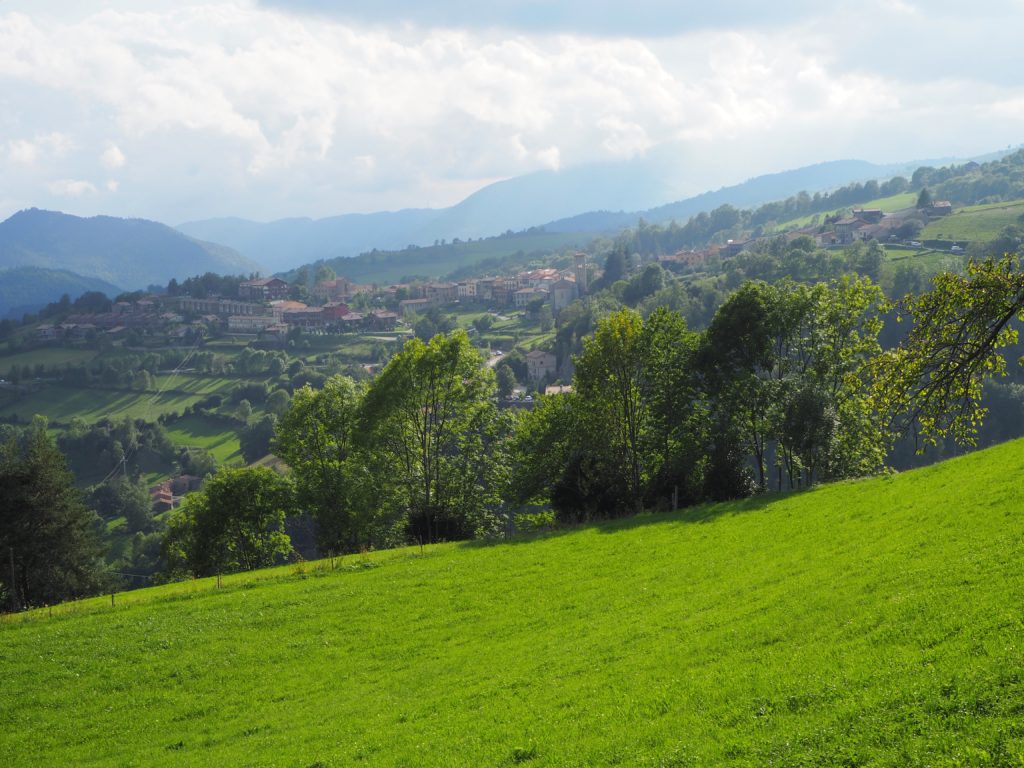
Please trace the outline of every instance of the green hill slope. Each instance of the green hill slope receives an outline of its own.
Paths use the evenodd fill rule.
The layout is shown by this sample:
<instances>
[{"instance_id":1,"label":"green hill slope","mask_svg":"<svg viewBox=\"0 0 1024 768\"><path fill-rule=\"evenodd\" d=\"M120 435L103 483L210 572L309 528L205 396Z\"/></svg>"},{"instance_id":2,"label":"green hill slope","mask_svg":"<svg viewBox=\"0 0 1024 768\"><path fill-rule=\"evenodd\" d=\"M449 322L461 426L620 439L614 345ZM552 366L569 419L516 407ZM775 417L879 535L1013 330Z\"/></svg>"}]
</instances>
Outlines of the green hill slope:
<instances>
[{"instance_id":1,"label":"green hill slope","mask_svg":"<svg viewBox=\"0 0 1024 768\"><path fill-rule=\"evenodd\" d=\"M1020 765L1024 752L1024 476L1024 442L1016 442L900 476L824 487L811 492L618 521L515 544L445 546L348 558L334 571L326 564L234 577L219 591L208 581L173 585L78 605L50 617L44 612L0 622L0 765L378 766L623 765L668 766L917 766Z\"/></svg>"},{"instance_id":2,"label":"green hill slope","mask_svg":"<svg viewBox=\"0 0 1024 768\"><path fill-rule=\"evenodd\" d=\"M0 223L0 269L28 266L70 271L80 275L106 281L126 289L144 288L150 284L165 284L172 278L180 279L210 271L222 274L247 274L257 269L256 265L229 248L192 239L162 224L142 219L126 219L107 216L84 218L52 211L31 209L18 212Z\"/></svg>"},{"instance_id":3,"label":"green hill slope","mask_svg":"<svg viewBox=\"0 0 1024 768\"><path fill-rule=\"evenodd\" d=\"M937 239L983 241L994 240L1004 227L1021 223L1024 212L1024 199L1006 202L965 207L955 211L952 215L931 221L920 234L921 239Z\"/></svg>"}]
</instances>

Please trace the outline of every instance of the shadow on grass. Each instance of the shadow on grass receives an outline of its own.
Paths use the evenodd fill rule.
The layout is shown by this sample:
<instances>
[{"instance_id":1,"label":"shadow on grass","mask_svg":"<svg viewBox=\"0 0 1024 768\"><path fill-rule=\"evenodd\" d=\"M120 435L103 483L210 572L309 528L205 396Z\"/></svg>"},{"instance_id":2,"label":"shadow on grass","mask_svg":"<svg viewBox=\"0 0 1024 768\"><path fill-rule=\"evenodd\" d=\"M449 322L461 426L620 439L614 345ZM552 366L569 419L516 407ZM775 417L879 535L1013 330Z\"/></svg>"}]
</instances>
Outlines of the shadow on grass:
<instances>
[{"instance_id":1,"label":"shadow on grass","mask_svg":"<svg viewBox=\"0 0 1024 768\"><path fill-rule=\"evenodd\" d=\"M809 489L767 493L732 501L702 504L674 511L646 511L627 516L559 524L550 529L517 534L512 538L471 540L457 543L461 547L486 547L504 545L519 545L593 529L600 533L611 534L644 526L671 523L703 524L712 522L718 518L756 512L767 512L777 503L797 496L815 492L822 486Z\"/></svg>"}]
</instances>

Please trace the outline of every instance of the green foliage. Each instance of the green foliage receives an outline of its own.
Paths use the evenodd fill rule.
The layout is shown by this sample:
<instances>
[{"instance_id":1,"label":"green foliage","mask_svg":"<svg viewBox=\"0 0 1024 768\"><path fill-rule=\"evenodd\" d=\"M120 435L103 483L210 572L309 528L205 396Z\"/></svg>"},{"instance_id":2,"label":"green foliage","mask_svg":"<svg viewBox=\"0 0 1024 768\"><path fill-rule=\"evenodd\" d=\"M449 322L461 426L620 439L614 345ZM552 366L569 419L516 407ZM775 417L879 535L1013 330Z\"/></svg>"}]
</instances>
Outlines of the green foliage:
<instances>
[{"instance_id":1,"label":"green foliage","mask_svg":"<svg viewBox=\"0 0 1024 768\"><path fill-rule=\"evenodd\" d=\"M409 510L410 534L422 540L465 538L487 524L489 509L500 489L487 479L494 466L488 456L496 452L494 427L495 411L491 398L495 390L494 372L485 366L480 353L471 346L465 331L457 330L448 335L437 335L426 344L418 338L410 340L371 383L363 402L361 416L367 446L391 463L393 482L403 507Z\"/></svg>"},{"instance_id":2,"label":"green foliage","mask_svg":"<svg viewBox=\"0 0 1024 768\"><path fill-rule=\"evenodd\" d=\"M240 447L243 457L247 463L253 463L271 452L271 443L274 437L277 417L271 414L267 414L254 423L249 424L239 432L239 439Z\"/></svg>"},{"instance_id":3,"label":"green foliage","mask_svg":"<svg viewBox=\"0 0 1024 768\"><path fill-rule=\"evenodd\" d=\"M52 603L97 592L106 582L100 563L101 550L98 540L95 514L86 508L65 460L47 433L46 420L39 419L19 434L11 434L0 447L0 551L4 558L4 567L0 568L0 584L10 606L14 608Z\"/></svg>"},{"instance_id":4,"label":"green foliage","mask_svg":"<svg viewBox=\"0 0 1024 768\"><path fill-rule=\"evenodd\" d=\"M790 494L619 520L499 546L440 545L337 559L249 574L181 583L104 598L0 622L4 674L0 710L17 716L17 727L0 729L0 754L5 765L288 766L507 766L513 764L563 766L1012 766L1024 747L1020 596L1024 591L1019 551L1024 519L1018 512L1024 443L1018 442L919 471Z\"/></svg>"},{"instance_id":5,"label":"green foliage","mask_svg":"<svg viewBox=\"0 0 1024 768\"><path fill-rule=\"evenodd\" d=\"M214 473L217 467L217 460L207 449L200 447L189 447L182 450L178 455L178 461L182 474L189 475L202 478Z\"/></svg>"},{"instance_id":6,"label":"green foliage","mask_svg":"<svg viewBox=\"0 0 1024 768\"><path fill-rule=\"evenodd\" d=\"M295 483L299 507L313 514L318 524L318 541L322 551L353 552L365 547L384 546L394 543L394 509L387 502L386 464L373 451L357 445L362 391L350 378L337 376L327 380L321 390L305 387L296 391L290 407L277 424L274 451L290 466Z\"/></svg>"},{"instance_id":7,"label":"green foliage","mask_svg":"<svg viewBox=\"0 0 1024 768\"><path fill-rule=\"evenodd\" d=\"M290 481L265 467L222 469L207 479L202 490L188 495L179 510L170 518L162 550L170 573L186 573L197 576L266 567L282 560L291 553L290 539L284 531L285 516L294 510L294 491Z\"/></svg>"},{"instance_id":8,"label":"green foliage","mask_svg":"<svg viewBox=\"0 0 1024 768\"><path fill-rule=\"evenodd\" d=\"M906 296L902 308L914 322L904 342L879 359L874 404L878 410L915 429L925 445L933 445L947 435L964 444L973 444L985 411L981 404L982 387L986 380L1005 375L1007 368L1002 350L1018 341L1018 331L1014 324L1024 319L1024 278L1019 255L1007 255L1001 258L970 262L966 275L943 273L935 277L932 290L919 296Z\"/></svg>"},{"instance_id":9,"label":"green foliage","mask_svg":"<svg viewBox=\"0 0 1024 768\"><path fill-rule=\"evenodd\" d=\"M844 278L830 286L820 284L812 287L783 282L774 286L749 283L731 296L716 314L704 340L701 364L707 375L706 392L717 421L730 423L755 461L760 487L767 487L767 453L775 442L791 486L804 474L809 483L816 477L835 478L868 473L881 467L889 441L871 399L871 365L879 354L881 291L867 279Z\"/></svg>"},{"instance_id":10,"label":"green foliage","mask_svg":"<svg viewBox=\"0 0 1024 768\"><path fill-rule=\"evenodd\" d=\"M511 395L517 383L515 374L511 366L503 362L495 368L497 390L499 397L507 397Z\"/></svg>"},{"instance_id":11,"label":"green foliage","mask_svg":"<svg viewBox=\"0 0 1024 768\"><path fill-rule=\"evenodd\" d=\"M92 489L89 495L89 504L104 520L112 520L125 517L128 531L132 533L147 531L153 523L152 512L152 503L146 486L140 481L133 481L123 476L118 476Z\"/></svg>"}]
</instances>

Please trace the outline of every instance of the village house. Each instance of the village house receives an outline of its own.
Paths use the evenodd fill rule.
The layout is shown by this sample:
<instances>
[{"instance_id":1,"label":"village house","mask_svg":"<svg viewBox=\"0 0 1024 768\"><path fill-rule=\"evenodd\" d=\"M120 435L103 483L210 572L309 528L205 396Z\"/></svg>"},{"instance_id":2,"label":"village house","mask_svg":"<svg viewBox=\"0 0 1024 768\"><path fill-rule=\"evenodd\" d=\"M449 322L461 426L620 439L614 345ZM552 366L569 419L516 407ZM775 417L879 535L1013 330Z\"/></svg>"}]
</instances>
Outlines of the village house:
<instances>
[{"instance_id":1,"label":"village house","mask_svg":"<svg viewBox=\"0 0 1024 768\"><path fill-rule=\"evenodd\" d=\"M855 239L858 239L858 230L867 226L867 222L858 218L849 217L838 221L833 225L836 243L844 245L853 243Z\"/></svg>"},{"instance_id":2,"label":"village house","mask_svg":"<svg viewBox=\"0 0 1024 768\"><path fill-rule=\"evenodd\" d=\"M736 256L745 250L752 244L752 240L729 240L720 247L718 255L723 258L731 258Z\"/></svg>"},{"instance_id":3,"label":"village house","mask_svg":"<svg viewBox=\"0 0 1024 768\"><path fill-rule=\"evenodd\" d=\"M36 338L41 341L50 341L59 339L62 336L60 330L55 326L51 324L45 324L37 326L36 330Z\"/></svg>"},{"instance_id":4,"label":"village house","mask_svg":"<svg viewBox=\"0 0 1024 768\"><path fill-rule=\"evenodd\" d=\"M272 315L258 315L254 316L246 315L233 315L228 317L228 330L235 333L258 333L268 327L278 322L276 318Z\"/></svg>"},{"instance_id":5,"label":"village house","mask_svg":"<svg viewBox=\"0 0 1024 768\"><path fill-rule=\"evenodd\" d=\"M538 298L545 299L549 298L549 291L544 289L528 287L517 290L514 294L514 306L517 308L525 308Z\"/></svg>"},{"instance_id":6,"label":"village house","mask_svg":"<svg viewBox=\"0 0 1024 768\"><path fill-rule=\"evenodd\" d=\"M884 212L880 209L875 208L873 209L854 209L852 213L853 218L859 219L869 224L877 224L884 218Z\"/></svg>"},{"instance_id":7,"label":"village house","mask_svg":"<svg viewBox=\"0 0 1024 768\"><path fill-rule=\"evenodd\" d=\"M360 286L343 277L338 277L333 279L318 282L310 291L313 298L323 301L349 301L357 292L364 292L365 286Z\"/></svg>"},{"instance_id":8,"label":"village house","mask_svg":"<svg viewBox=\"0 0 1024 768\"><path fill-rule=\"evenodd\" d=\"M288 309L284 311L283 316L284 323L292 327L296 326L307 329L315 329L322 328L326 325L326 320L323 307L307 307Z\"/></svg>"},{"instance_id":9,"label":"village house","mask_svg":"<svg viewBox=\"0 0 1024 768\"><path fill-rule=\"evenodd\" d=\"M398 314L388 311L374 311L369 314L368 321L370 329L376 331L383 331L387 332L395 330L398 319Z\"/></svg>"},{"instance_id":10,"label":"village house","mask_svg":"<svg viewBox=\"0 0 1024 768\"><path fill-rule=\"evenodd\" d=\"M206 315L216 315L220 317L229 317L235 315L261 315L266 314L266 307L260 304L229 299L219 298L200 298L186 297L177 297L176 302L179 312Z\"/></svg>"},{"instance_id":11,"label":"village house","mask_svg":"<svg viewBox=\"0 0 1024 768\"><path fill-rule=\"evenodd\" d=\"M287 298L289 291L289 284L279 278L260 278L241 282L238 288L239 298L244 300L261 301L270 301Z\"/></svg>"},{"instance_id":12,"label":"village house","mask_svg":"<svg viewBox=\"0 0 1024 768\"><path fill-rule=\"evenodd\" d=\"M338 302L332 302L326 304L322 307L323 315L325 322L330 323L335 323L352 311L347 304Z\"/></svg>"},{"instance_id":13,"label":"village house","mask_svg":"<svg viewBox=\"0 0 1024 768\"><path fill-rule=\"evenodd\" d=\"M564 278L551 285L550 295L551 305L553 315L556 315L578 298L577 286L575 282Z\"/></svg>"},{"instance_id":14,"label":"village house","mask_svg":"<svg viewBox=\"0 0 1024 768\"><path fill-rule=\"evenodd\" d=\"M285 322L285 313L294 310L299 310L307 308L306 304L302 302L290 300L278 300L270 303L271 313L278 322Z\"/></svg>"},{"instance_id":15,"label":"village house","mask_svg":"<svg viewBox=\"0 0 1024 768\"><path fill-rule=\"evenodd\" d=\"M557 363L555 355L550 352L535 349L526 354L527 371L528 379L531 383L536 384L542 381L547 377L555 374Z\"/></svg>"},{"instance_id":16,"label":"village house","mask_svg":"<svg viewBox=\"0 0 1024 768\"><path fill-rule=\"evenodd\" d=\"M341 318L339 322L342 331L347 332L355 332L361 330L365 320L362 314L354 312L350 312Z\"/></svg>"},{"instance_id":17,"label":"village house","mask_svg":"<svg viewBox=\"0 0 1024 768\"><path fill-rule=\"evenodd\" d=\"M449 303L454 301L459 297L456 283L426 283L422 288L424 297L435 305L440 305Z\"/></svg>"},{"instance_id":18,"label":"village house","mask_svg":"<svg viewBox=\"0 0 1024 768\"><path fill-rule=\"evenodd\" d=\"M417 311L421 311L429 308L434 305L430 299L424 298L417 298L413 299L407 299L399 301L399 310L403 313L408 310Z\"/></svg>"}]
</instances>

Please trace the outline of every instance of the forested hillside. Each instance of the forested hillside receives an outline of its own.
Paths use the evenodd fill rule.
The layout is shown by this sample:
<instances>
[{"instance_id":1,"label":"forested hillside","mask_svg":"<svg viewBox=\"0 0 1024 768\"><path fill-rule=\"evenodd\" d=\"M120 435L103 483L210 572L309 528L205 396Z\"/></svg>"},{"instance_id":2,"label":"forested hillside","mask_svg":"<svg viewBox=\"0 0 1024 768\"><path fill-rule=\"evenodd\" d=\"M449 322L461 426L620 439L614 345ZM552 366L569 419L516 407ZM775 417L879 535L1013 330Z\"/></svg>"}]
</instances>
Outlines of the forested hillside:
<instances>
[{"instance_id":1,"label":"forested hillside","mask_svg":"<svg viewBox=\"0 0 1024 768\"><path fill-rule=\"evenodd\" d=\"M123 219L106 216L82 218L56 212L32 209L19 212L0 224L0 269L27 266L69 271L87 277L99 279L126 289L144 288L152 284L163 284L172 278L208 272L229 273L254 271L259 267L229 248L192 239L162 224L141 219ZM59 298L60 293L46 299L50 302Z\"/></svg>"},{"instance_id":2,"label":"forested hillside","mask_svg":"<svg viewBox=\"0 0 1024 768\"><path fill-rule=\"evenodd\" d=\"M25 266L0 271L0 319L19 319L27 313L33 313L66 294L73 300L88 292L101 292L113 297L122 291L115 285L100 279L84 277L65 270Z\"/></svg>"}]
</instances>

